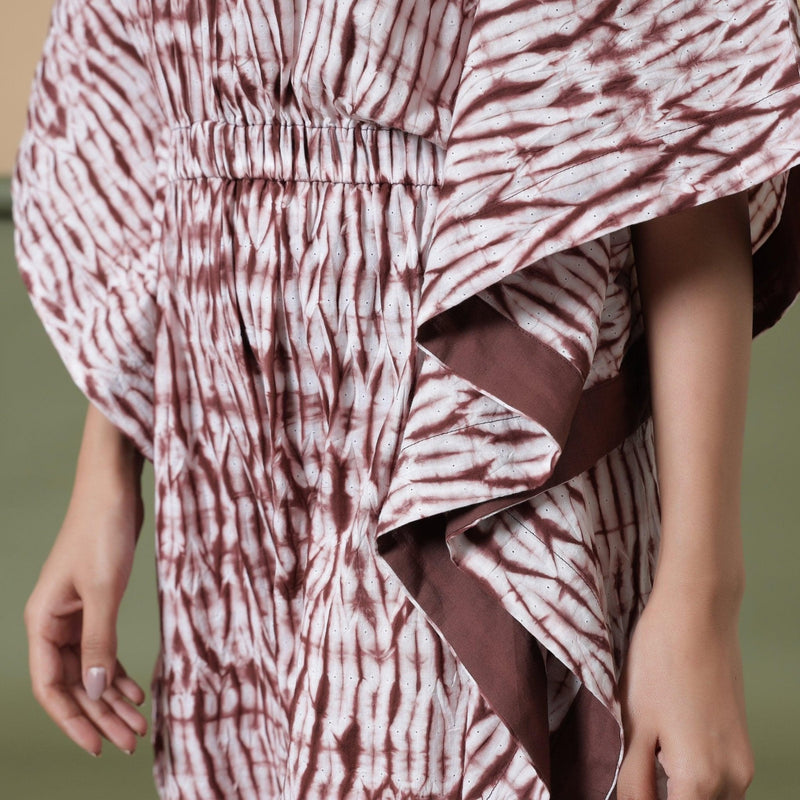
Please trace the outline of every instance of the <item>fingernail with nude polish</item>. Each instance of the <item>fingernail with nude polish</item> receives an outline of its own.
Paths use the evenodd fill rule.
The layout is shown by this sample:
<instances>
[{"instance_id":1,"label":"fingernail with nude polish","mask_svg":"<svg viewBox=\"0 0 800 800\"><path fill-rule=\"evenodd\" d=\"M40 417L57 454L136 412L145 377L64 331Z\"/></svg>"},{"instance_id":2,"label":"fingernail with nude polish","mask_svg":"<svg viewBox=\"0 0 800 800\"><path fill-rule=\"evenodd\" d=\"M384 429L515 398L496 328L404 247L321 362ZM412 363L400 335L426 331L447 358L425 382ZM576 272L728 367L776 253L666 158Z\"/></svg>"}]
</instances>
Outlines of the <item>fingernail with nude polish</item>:
<instances>
[{"instance_id":1,"label":"fingernail with nude polish","mask_svg":"<svg viewBox=\"0 0 800 800\"><path fill-rule=\"evenodd\" d=\"M93 667L88 670L85 687L88 697L92 700L98 700L106 688L106 670L102 667Z\"/></svg>"}]
</instances>

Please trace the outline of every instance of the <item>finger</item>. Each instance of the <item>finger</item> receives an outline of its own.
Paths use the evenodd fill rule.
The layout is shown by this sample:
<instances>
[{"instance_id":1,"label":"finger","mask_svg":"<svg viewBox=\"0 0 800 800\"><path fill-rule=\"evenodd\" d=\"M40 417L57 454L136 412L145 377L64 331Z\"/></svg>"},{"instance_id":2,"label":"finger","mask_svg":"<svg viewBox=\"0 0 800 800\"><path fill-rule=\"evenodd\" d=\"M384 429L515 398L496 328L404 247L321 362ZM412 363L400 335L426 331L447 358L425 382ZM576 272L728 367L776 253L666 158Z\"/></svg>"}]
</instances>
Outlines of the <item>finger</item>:
<instances>
[{"instance_id":1,"label":"finger","mask_svg":"<svg viewBox=\"0 0 800 800\"><path fill-rule=\"evenodd\" d=\"M102 741L101 734L85 714L81 706L63 688L47 687L40 693L36 693L37 699L44 709L63 732L80 747L95 756L100 756L102 749Z\"/></svg>"},{"instance_id":2,"label":"finger","mask_svg":"<svg viewBox=\"0 0 800 800\"><path fill-rule=\"evenodd\" d=\"M84 714L104 737L121 750L127 753L132 753L135 749L137 741L137 734L115 711L105 699L91 700L82 685L75 685L73 689L72 696Z\"/></svg>"},{"instance_id":3,"label":"finger","mask_svg":"<svg viewBox=\"0 0 800 800\"><path fill-rule=\"evenodd\" d=\"M134 734L145 735L147 728L147 721L137 709L133 708L113 685L104 691L100 701L92 701L86 693L80 678L80 665L77 653L69 648L64 648L62 652L63 664L69 690L88 718L102 735L127 752L132 752L134 748L130 747L131 737L124 728L111 721L111 717L104 717L105 714L116 714L120 722L124 723ZM113 730L117 731L118 736L114 738Z\"/></svg>"},{"instance_id":4,"label":"finger","mask_svg":"<svg viewBox=\"0 0 800 800\"><path fill-rule=\"evenodd\" d=\"M142 704L146 697L144 690L132 679L128 675L121 662L117 661L115 669L115 677L112 685L128 700L138 706Z\"/></svg>"},{"instance_id":5,"label":"finger","mask_svg":"<svg viewBox=\"0 0 800 800\"><path fill-rule=\"evenodd\" d=\"M656 779L655 742L651 738L640 735L631 738L620 768L617 786L617 800L657 800Z\"/></svg>"},{"instance_id":6,"label":"finger","mask_svg":"<svg viewBox=\"0 0 800 800\"><path fill-rule=\"evenodd\" d=\"M132 730L139 736L145 736L147 732L147 720L144 715L135 708L129 702L120 692L112 687L103 694L103 699L111 708L128 726Z\"/></svg>"},{"instance_id":7,"label":"finger","mask_svg":"<svg viewBox=\"0 0 800 800\"><path fill-rule=\"evenodd\" d=\"M116 623L118 602L111 592L103 587L87 593L83 598L83 611L81 641L81 658L83 685L90 699L98 700L103 693L113 682L116 662L117 641L116 636Z\"/></svg>"},{"instance_id":8,"label":"finger","mask_svg":"<svg viewBox=\"0 0 800 800\"><path fill-rule=\"evenodd\" d=\"M67 691L65 683L65 667L62 659L63 651L56 645L49 641L34 628L29 633L29 666L33 695L42 708L66 735L79 746L96 756L100 754L102 747L101 736Z\"/></svg>"}]
</instances>

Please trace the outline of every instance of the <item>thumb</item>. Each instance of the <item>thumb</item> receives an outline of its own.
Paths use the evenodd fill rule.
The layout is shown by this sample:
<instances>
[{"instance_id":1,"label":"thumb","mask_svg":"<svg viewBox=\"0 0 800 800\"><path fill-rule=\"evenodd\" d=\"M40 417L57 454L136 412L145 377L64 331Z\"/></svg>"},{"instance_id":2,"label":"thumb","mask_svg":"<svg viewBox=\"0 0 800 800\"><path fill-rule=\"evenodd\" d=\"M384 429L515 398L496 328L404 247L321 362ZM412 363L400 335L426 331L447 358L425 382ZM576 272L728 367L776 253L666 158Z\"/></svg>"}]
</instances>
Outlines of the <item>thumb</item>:
<instances>
[{"instance_id":1,"label":"thumb","mask_svg":"<svg viewBox=\"0 0 800 800\"><path fill-rule=\"evenodd\" d=\"M116 623L118 606L110 592L95 591L83 598L83 607L81 641L81 660L83 685L90 699L96 701L113 682L117 648Z\"/></svg>"},{"instance_id":2,"label":"thumb","mask_svg":"<svg viewBox=\"0 0 800 800\"><path fill-rule=\"evenodd\" d=\"M627 748L620 768L617 786L617 800L658 800L656 790L656 769L655 750L656 742L649 737L640 734L632 737Z\"/></svg>"}]
</instances>

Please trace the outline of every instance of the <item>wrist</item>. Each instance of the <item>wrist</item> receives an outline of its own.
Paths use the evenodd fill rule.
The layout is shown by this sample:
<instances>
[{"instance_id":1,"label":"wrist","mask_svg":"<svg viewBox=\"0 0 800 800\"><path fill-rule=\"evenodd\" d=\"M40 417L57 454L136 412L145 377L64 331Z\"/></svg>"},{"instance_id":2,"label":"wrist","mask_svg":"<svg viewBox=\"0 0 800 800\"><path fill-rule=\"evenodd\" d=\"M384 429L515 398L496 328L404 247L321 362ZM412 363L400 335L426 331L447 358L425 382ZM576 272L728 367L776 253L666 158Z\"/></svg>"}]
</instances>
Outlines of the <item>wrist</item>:
<instances>
[{"instance_id":1,"label":"wrist","mask_svg":"<svg viewBox=\"0 0 800 800\"><path fill-rule=\"evenodd\" d=\"M655 574L652 595L664 598L671 607L677 604L693 609L698 614L718 620L732 620L738 617L745 590L745 573L743 561L729 558L724 567L709 561L666 559L660 557Z\"/></svg>"},{"instance_id":2,"label":"wrist","mask_svg":"<svg viewBox=\"0 0 800 800\"><path fill-rule=\"evenodd\" d=\"M662 505L660 543L658 557L657 571L663 571L673 576L675 580L683 579L691 585L715 587L726 593L733 589L743 590L744 574L744 556L740 504L733 491L729 500L716 502L707 498L704 503L693 503L690 498L680 510L669 504Z\"/></svg>"}]
</instances>

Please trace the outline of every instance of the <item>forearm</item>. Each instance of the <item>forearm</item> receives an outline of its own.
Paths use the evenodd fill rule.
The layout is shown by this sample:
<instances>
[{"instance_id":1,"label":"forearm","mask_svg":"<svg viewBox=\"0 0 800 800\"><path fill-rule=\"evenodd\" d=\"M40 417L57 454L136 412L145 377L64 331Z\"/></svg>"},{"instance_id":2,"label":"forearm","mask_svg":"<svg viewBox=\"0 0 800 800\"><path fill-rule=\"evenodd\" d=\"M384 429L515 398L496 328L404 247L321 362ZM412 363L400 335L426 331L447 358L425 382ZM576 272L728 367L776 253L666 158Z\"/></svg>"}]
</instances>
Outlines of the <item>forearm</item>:
<instances>
[{"instance_id":1,"label":"forearm","mask_svg":"<svg viewBox=\"0 0 800 800\"><path fill-rule=\"evenodd\" d=\"M632 232L650 356L657 469L662 508L662 541L655 581L695 592L738 597L743 589L744 575L740 526L740 488L746 401L752 334L752 262L746 194L739 194L636 226Z\"/></svg>"},{"instance_id":2,"label":"forearm","mask_svg":"<svg viewBox=\"0 0 800 800\"><path fill-rule=\"evenodd\" d=\"M138 488L144 460L129 438L113 425L93 404L89 402L86 416L75 476L73 496L86 492L101 492L114 494Z\"/></svg>"},{"instance_id":3,"label":"forearm","mask_svg":"<svg viewBox=\"0 0 800 800\"><path fill-rule=\"evenodd\" d=\"M130 441L91 404L87 412L71 500L65 518L25 608L31 680L34 694L51 717L75 743L98 756L104 736L126 752L132 752L136 746L136 735L146 735L147 720L134 706L144 701L144 692L124 671L117 658L116 624L118 609L130 576L143 515L140 481L143 459Z\"/></svg>"}]
</instances>

